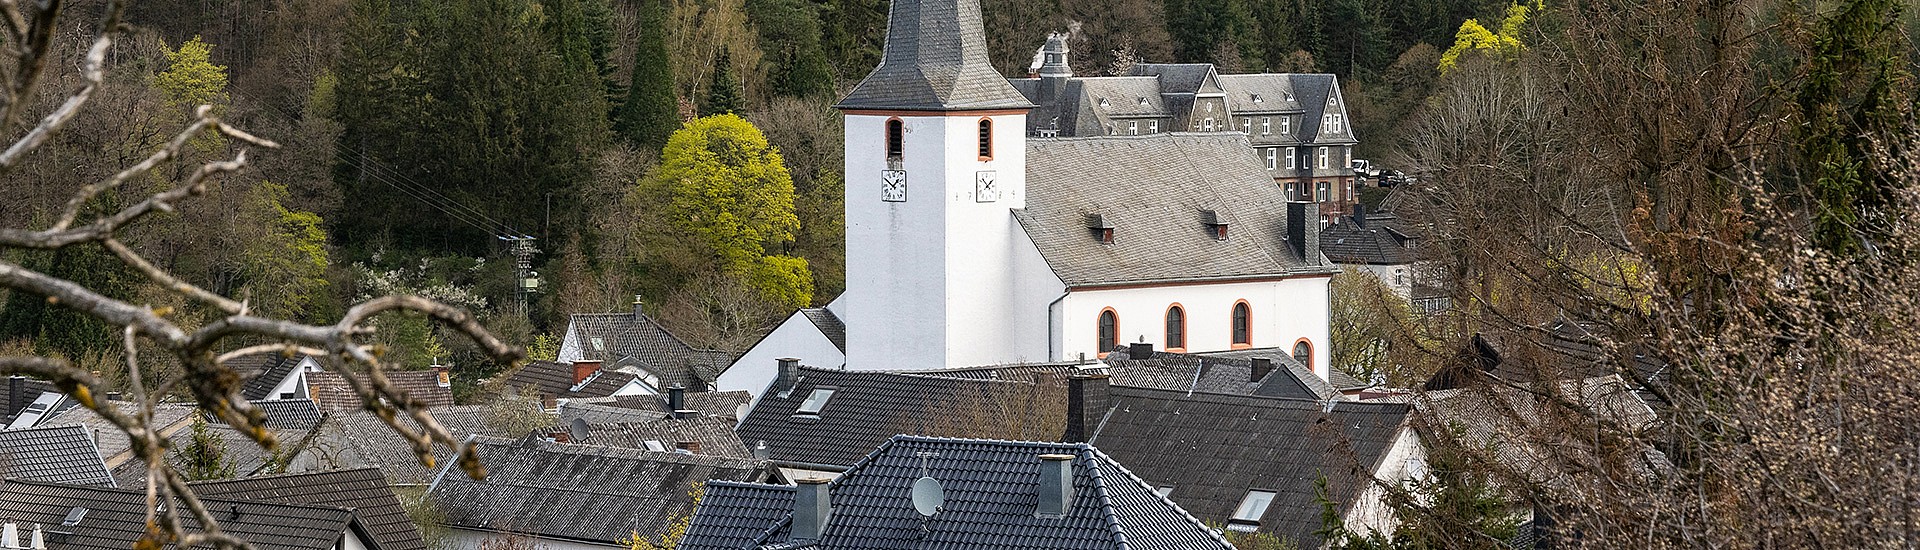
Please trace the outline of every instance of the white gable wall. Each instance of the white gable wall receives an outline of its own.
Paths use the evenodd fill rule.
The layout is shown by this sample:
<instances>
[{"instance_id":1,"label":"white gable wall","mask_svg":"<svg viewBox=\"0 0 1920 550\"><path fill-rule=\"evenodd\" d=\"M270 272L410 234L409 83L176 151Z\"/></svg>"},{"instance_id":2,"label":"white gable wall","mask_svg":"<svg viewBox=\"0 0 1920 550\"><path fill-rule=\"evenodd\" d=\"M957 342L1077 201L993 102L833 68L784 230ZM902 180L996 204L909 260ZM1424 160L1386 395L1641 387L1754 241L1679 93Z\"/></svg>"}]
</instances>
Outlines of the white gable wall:
<instances>
[{"instance_id":1,"label":"white gable wall","mask_svg":"<svg viewBox=\"0 0 1920 550\"><path fill-rule=\"evenodd\" d=\"M1165 350L1165 315L1170 306L1178 302L1185 310L1187 353L1236 350L1231 343L1232 307L1242 299L1250 306L1250 344L1244 347L1264 348L1275 347L1290 351L1298 340L1305 338L1313 347L1313 371L1323 379L1327 378L1329 330L1328 276L1305 276L1269 281L1208 284L1202 283L1099 290L1073 290L1062 303L1058 334L1062 335L1063 360L1084 354L1091 359L1098 355L1098 320L1102 311L1111 307L1117 315L1118 345L1144 341L1153 344L1156 350Z\"/></svg>"},{"instance_id":2,"label":"white gable wall","mask_svg":"<svg viewBox=\"0 0 1920 550\"><path fill-rule=\"evenodd\" d=\"M1389 535L1398 525L1399 521L1393 507L1387 500L1387 491L1380 483L1391 484L1398 488L1405 488L1405 481L1425 478L1428 474L1426 449L1417 434L1409 426L1403 426L1373 474L1378 483L1372 484L1362 492L1344 518L1347 529L1356 533L1364 534L1371 531Z\"/></svg>"},{"instance_id":3,"label":"white gable wall","mask_svg":"<svg viewBox=\"0 0 1920 550\"><path fill-rule=\"evenodd\" d=\"M323 370L312 357L302 356L300 363L264 398L270 400L283 399L290 395L292 399L305 399L309 397L305 380L305 373L316 372Z\"/></svg>"},{"instance_id":4,"label":"white gable wall","mask_svg":"<svg viewBox=\"0 0 1920 550\"><path fill-rule=\"evenodd\" d=\"M449 526L444 536L448 550L478 550L491 541L495 542L497 547L499 541L512 537L518 537L524 539L527 548L534 550L600 550L626 548L622 545L612 544L595 544L578 541L550 539L531 535L514 535Z\"/></svg>"},{"instance_id":5,"label":"white gable wall","mask_svg":"<svg viewBox=\"0 0 1920 550\"><path fill-rule=\"evenodd\" d=\"M756 398L768 387L777 374L777 360L786 357L798 358L803 365L831 368L845 364L846 357L834 343L824 335L804 313L796 311L744 354L720 375L715 385L718 391L748 391Z\"/></svg>"},{"instance_id":6,"label":"white gable wall","mask_svg":"<svg viewBox=\"0 0 1920 550\"><path fill-rule=\"evenodd\" d=\"M564 364L570 364L583 358L583 352L578 334L575 325L570 321L556 358L556 362Z\"/></svg>"}]
</instances>

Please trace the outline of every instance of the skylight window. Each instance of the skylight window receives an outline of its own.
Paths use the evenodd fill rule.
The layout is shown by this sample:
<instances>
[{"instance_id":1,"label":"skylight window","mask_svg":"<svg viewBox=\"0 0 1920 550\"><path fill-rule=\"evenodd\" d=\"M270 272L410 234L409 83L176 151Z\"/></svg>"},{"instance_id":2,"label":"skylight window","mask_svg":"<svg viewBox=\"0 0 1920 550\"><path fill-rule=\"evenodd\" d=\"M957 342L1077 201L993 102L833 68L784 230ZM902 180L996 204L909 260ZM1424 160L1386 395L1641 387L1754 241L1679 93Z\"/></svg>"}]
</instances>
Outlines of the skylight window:
<instances>
[{"instance_id":1,"label":"skylight window","mask_svg":"<svg viewBox=\"0 0 1920 550\"><path fill-rule=\"evenodd\" d=\"M657 440L647 440L643 442L648 451L659 452L666 452L666 448L662 442Z\"/></svg>"},{"instance_id":2,"label":"skylight window","mask_svg":"<svg viewBox=\"0 0 1920 550\"><path fill-rule=\"evenodd\" d=\"M1276 492L1260 490L1250 490L1240 503L1229 524L1228 529L1248 532L1256 530L1262 517L1276 496Z\"/></svg>"},{"instance_id":3,"label":"skylight window","mask_svg":"<svg viewBox=\"0 0 1920 550\"><path fill-rule=\"evenodd\" d=\"M591 337L591 343L593 347L596 351L603 351L606 349L604 344L604 340L600 337Z\"/></svg>"},{"instance_id":4,"label":"skylight window","mask_svg":"<svg viewBox=\"0 0 1920 550\"><path fill-rule=\"evenodd\" d=\"M1161 486L1156 489L1156 494L1162 497L1167 497L1175 488L1171 486Z\"/></svg>"},{"instance_id":5,"label":"skylight window","mask_svg":"<svg viewBox=\"0 0 1920 550\"><path fill-rule=\"evenodd\" d=\"M811 414L816 415L820 413L829 400L834 394L836 390L831 388L816 388L809 396L799 407L796 412L798 414Z\"/></svg>"},{"instance_id":6,"label":"skylight window","mask_svg":"<svg viewBox=\"0 0 1920 550\"><path fill-rule=\"evenodd\" d=\"M61 525L65 527L70 527L78 525L86 516L91 511L87 508L83 507L73 507L66 515L63 519Z\"/></svg>"}]
</instances>

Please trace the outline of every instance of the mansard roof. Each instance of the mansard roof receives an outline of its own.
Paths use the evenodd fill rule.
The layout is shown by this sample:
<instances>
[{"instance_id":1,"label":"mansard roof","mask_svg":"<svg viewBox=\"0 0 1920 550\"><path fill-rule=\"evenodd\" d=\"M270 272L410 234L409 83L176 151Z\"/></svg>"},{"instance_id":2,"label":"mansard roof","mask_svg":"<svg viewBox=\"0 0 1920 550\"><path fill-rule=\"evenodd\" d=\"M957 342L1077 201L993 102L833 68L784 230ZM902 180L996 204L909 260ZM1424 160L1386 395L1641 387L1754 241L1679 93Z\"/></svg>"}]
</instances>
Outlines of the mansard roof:
<instances>
[{"instance_id":1,"label":"mansard roof","mask_svg":"<svg viewBox=\"0 0 1920 550\"><path fill-rule=\"evenodd\" d=\"M1162 84L1161 93L1174 94L1206 94L1222 92L1216 73L1214 65L1206 63L1138 63L1129 70L1129 76L1153 76L1158 78Z\"/></svg>"},{"instance_id":2,"label":"mansard roof","mask_svg":"<svg viewBox=\"0 0 1920 550\"><path fill-rule=\"evenodd\" d=\"M1261 74L1224 74L1217 77L1225 92L1229 110L1237 113L1295 113L1303 111L1304 107L1294 94L1293 87L1294 77L1307 75L1265 73Z\"/></svg>"},{"instance_id":3,"label":"mansard roof","mask_svg":"<svg viewBox=\"0 0 1920 550\"><path fill-rule=\"evenodd\" d=\"M978 0L892 0L882 63L835 106L842 109L883 109L937 111L1002 109L1027 109L1033 106L990 65Z\"/></svg>"},{"instance_id":4,"label":"mansard roof","mask_svg":"<svg viewBox=\"0 0 1920 550\"><path fill-rule=\"evenodd\" d=\"M1302 120L1297 132L1303 142L1330 144L1355 142L1351 129L1350 121L1342 126L1344 131L1336 133L1322 133L1321 122L1330 98L1337 98L1339 94L1337 79L1333 74L1289 74L1296 98L1308 114Z\"/></svg>"},{"instance_id":5,"label":"mansard roof","mask_svg":"<svg viewBox=\"0 0 1920 550\"><path fill-rule=\"evenodd\" d=\"M1069 287L1260 278L1286 275L1333 273L1331 266L1308 264L1286 243L1287 198L1258 159L1250 153L1248 138L1240 133L1167 133L1151 135L1086 138L1029 139L1027 158L1028 206L1014 214L1055 274ZM1115 225L1113 243L1103 243L1086 227L1089 214L1098 214ZM1229 239L1217 240L1200 218L1204 210L1212 210L1230 225Z\"/></svg>"}]
</instances>

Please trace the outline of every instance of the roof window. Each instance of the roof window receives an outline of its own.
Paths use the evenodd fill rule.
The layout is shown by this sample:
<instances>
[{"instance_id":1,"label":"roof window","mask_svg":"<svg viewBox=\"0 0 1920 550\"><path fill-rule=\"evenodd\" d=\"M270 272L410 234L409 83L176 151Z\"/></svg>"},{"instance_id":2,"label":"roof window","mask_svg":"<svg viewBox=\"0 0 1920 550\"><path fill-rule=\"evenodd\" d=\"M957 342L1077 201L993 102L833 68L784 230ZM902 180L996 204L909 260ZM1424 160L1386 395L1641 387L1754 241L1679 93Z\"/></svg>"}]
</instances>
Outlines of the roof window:
<instances>
[{"instance_id":1,"label":"roof window","mask_svg":"<svg viewBox=\"0 0 1920 550\"><path fill-rule=\"evenodd\" d=\"M796 411L797 414L807 414L818 415L830 399L834 394L836 390L832 388L815 388L806 400L804 400Z\"/></svg>"},{"instance_id":2,"label":"roof window","mask_svg":"<svg viewBox=\"0 0 1920 550\"><path fill-rule=\"evenodd\" d=\"M654 452L666 452L666 448L662 442L658 440L646 440L644 443L646 450Z\"/></svg>"},{"instance_id":3,"label":"roof window","mask_svg":"<svg viewBox=\"0 0 1920 550\"><path fill-rule=\"evenodd\" d=\"M1257 94L1251 94L1251 101L1254 103L1262 103L1263 99L1261 95L1256 93Z\"/></svg>"},{"instance_id":4,"label":"roof window","mask_svg":"<svg viewBox=\"0 0 1920 550\"><path fill-rule=\"evenodd\" d=\"M1260 524L1260 520L1276 496L1276 492L1261 490L1249 490L1239 505L1229 523L1228 530L1248 532L1256 531Z\"/></svg>"},{"instance_id":5,"label":"roof window","mask_svg":"<svg viewBox=\"0 0 1920 550\"><path fill-rule=\"evenodd\" d=\"M1098 99L1098 103L1100 107L1104 108L1110 106L1109 100L1103 97Z\"/></svg>"},{"instance_id":6,"label":"roof window","mask_svg":"<svg viewBox=\"0 0 1920 550\"><path fill-rule=\"evenodd\" d=\"M1202 210L1200 213L1202 222L1208 229L1210 234L1217 240L1226 240L1228 236L1228 222L1213 210Z\"/></svg>"},{"instance_id":7,"label":"roof window","mask_svg":"<svg viewBox=\"0 0 1920 550\"><path fill-rule=\"evenodd\" d=\"M591 343L593 347L597 351L605 351L605 347L603 338L599 337L591 337Z\"/></svg>"},{"instance_id":8,"label":"roof window","mask_svg":"<svg viewBox=\"0 0 1920 550\"><path fill-rule=\"evenodd\" d=\"M1140 97L1136 99L1139 106L1146 106L1149 104L1147 98L1144 97Z\"/></svg>"},{"instance_id":9,"label":"roof window","mask_svg":"<svg viewBox=\"0 0 1920 550\"><path fill-rule=\"evenodd\" d=\"M1156 494L1162 497L1166 497L1174 490L1174 486L1162 486L1155 489Z\"/></svg>"}]
</instances>

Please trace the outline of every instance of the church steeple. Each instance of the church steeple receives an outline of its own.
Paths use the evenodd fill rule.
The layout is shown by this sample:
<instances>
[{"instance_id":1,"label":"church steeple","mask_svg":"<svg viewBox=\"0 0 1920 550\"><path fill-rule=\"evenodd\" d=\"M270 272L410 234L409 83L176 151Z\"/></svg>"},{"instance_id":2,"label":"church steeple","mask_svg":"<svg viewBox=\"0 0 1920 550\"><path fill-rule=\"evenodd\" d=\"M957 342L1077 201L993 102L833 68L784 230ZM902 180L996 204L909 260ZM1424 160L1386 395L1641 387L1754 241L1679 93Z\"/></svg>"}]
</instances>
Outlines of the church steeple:
<instances>
[{"instance_id":1,"label":"church steeple","mask_svg":"<svg viewBox=\"0 0 1920 550\"><path fill-rule=\"evenodd\" d=\"M1034 106L990 65L978 0L894 0L891 6L882 62L874 71L837 104L837 108L931 111L1026 109Z\"/></svg>"}]
</instances>

